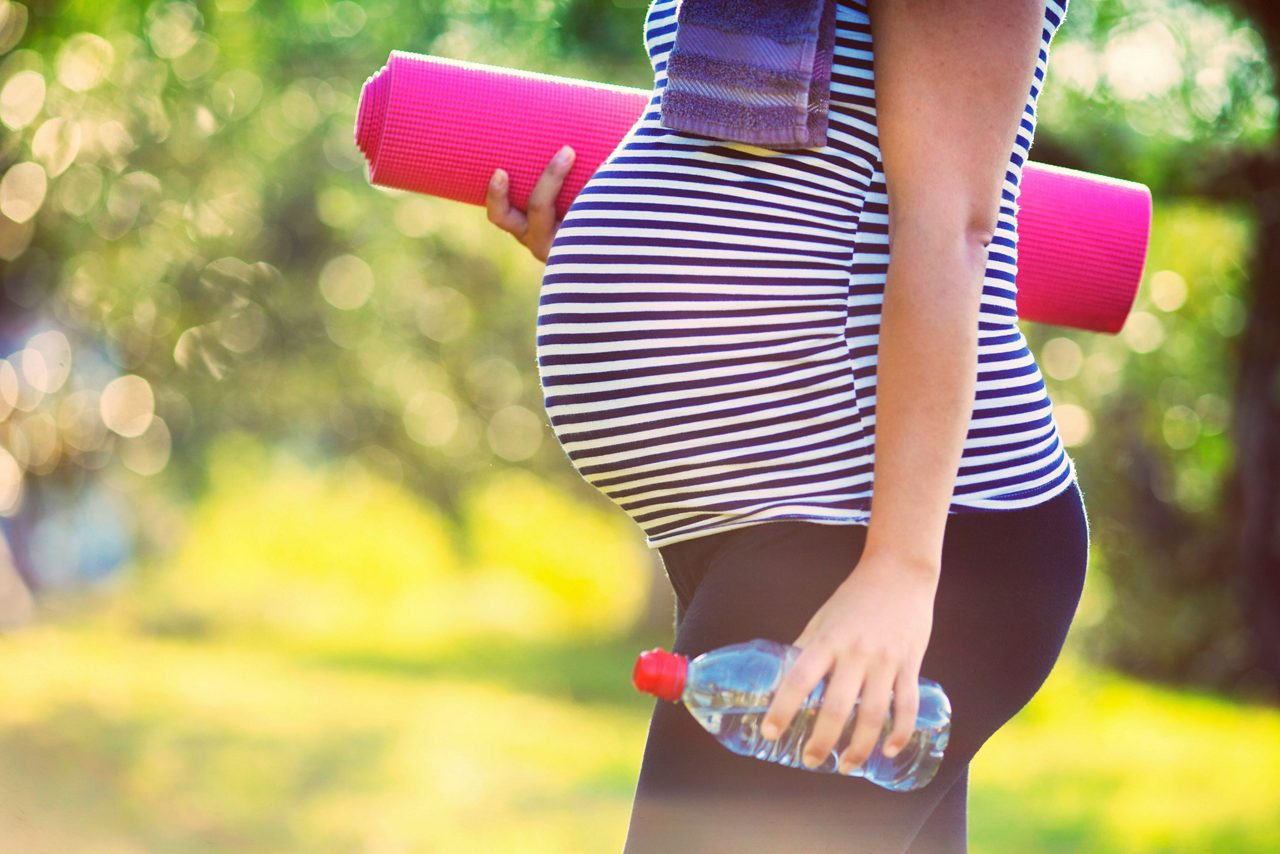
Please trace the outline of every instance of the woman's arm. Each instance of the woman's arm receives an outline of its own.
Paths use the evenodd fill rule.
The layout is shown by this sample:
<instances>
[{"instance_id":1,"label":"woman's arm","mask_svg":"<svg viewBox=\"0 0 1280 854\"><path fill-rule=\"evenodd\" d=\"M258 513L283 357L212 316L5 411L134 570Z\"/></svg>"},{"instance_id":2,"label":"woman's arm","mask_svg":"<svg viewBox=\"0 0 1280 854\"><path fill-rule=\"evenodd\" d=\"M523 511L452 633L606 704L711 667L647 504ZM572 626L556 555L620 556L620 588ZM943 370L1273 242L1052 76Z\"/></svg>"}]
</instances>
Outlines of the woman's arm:
<instances>
[{"instance_id":1,"label":"woman's arm","mask_svg":"<svg viewBox=\"0 0 1280 854\"><path fill-rule=\"evenodd\" d=\"M891 251L880 332L873 509L865 547L853 572L814 616L794 644L804 650L778 690L762 727L765 737L784 731L805 698L834 665L815 727L806 744L805 761L819 761L831 752L860 694L862 699L852 739L841 757L845 770L863 764L878 741L893 691L895 725L885 744L890 757L910 739L917 716L919 668L930 637L946 517L975 396L978 312L987 246L995 230L1002 184L1031 85L1042 32L1044 0L868 0L873 36L878 131L888 193Z\"/></svg>"},{"instance_id":2,"label":"woman's arm","mask_svg":"<svg viewBox=\"0 0 1280 854\"><path fill-rule=\"evenodd\" d=\"M874 491L866 549L869 554L889 557L927 573L939 572L946 517L976 396L978 313L988 245L995 231L1002 187L1034 74L1044 19L1044 1L870 0L879 138L889 201L890 256L882 312L877 377Z\"/></svg>"}]
</instances>

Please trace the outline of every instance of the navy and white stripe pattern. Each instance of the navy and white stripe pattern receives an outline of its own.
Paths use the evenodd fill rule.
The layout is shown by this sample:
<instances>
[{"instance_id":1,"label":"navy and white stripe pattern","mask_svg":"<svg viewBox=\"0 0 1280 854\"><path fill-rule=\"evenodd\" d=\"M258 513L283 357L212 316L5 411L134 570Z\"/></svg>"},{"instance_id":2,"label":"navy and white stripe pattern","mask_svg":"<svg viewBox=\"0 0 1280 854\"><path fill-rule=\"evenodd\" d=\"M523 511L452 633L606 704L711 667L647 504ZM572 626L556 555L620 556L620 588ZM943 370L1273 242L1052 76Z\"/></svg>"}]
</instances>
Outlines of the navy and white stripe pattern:
<instances>
[{"instance_id":1,"label":"navy and white stripe pattern","mask_svg":"<svg viewBox=\"0 0 1280 854\"><path fill-rule=\"evenodd\" d=\"M649 107L572 203L551 247L540 290L536 353L545 406L553 432L576 471L638 523L650 548L747 525L788 518L835 524L868 524L872 492L878 334L888 262L887 200L876 125L871 34L865 0L839 0L827 146L821 148L774 150L661 128L657 123L679 0L651 0L643 30L656 81ZM996 234L990 247L981 300L977 396L949 513L1000 511L1039 505L1066 490L1075 479L1075 467L1060 438L1041 372L1017 323L1015 303L1018 182L1036 130L1035 104L1047 67L1049 45L1066 12L1066 2L1047 0L1039 59L1005 180Z\"/></svg>"}]
</instances>

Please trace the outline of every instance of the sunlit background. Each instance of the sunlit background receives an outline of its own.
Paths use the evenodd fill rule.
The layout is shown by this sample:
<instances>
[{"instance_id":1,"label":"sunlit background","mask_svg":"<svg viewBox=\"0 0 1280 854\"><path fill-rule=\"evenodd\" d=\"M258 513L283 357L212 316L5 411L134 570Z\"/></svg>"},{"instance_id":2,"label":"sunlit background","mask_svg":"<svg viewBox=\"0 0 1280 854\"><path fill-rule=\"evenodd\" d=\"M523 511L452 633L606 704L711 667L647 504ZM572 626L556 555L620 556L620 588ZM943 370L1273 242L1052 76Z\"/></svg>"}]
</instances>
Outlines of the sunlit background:
<instances>
[{"instance_id":1,"label":"sunlit background","mask_svg":"<svg viewBox=\"0 0 1280 854\"><path fill-rule=\"evenodd\" d=\"M477 207L370 186L351 135L360 87L395 48L648 88L653 81L641 37L647 0L285 0L131 3L0 0L0 503L0 793L0 850L7 852L275 851L620 851L653 700L630 686L635 654L671 642L672 593L637 528L572 471L544 416L532 352L539 263ZM1056 403L1056 417L1076 462L1094 526L1089 581L1063 658L1041 693L974 760L970 820L973 851L1276 851L1280 845L1280 297L1276 74L1280 13L1264 2L1074 1L1053 46L1032 159L1147 182L1156 200L1150 255L1133 314L1116 337L1024 323Z\"/></svg>"}]
</instances>

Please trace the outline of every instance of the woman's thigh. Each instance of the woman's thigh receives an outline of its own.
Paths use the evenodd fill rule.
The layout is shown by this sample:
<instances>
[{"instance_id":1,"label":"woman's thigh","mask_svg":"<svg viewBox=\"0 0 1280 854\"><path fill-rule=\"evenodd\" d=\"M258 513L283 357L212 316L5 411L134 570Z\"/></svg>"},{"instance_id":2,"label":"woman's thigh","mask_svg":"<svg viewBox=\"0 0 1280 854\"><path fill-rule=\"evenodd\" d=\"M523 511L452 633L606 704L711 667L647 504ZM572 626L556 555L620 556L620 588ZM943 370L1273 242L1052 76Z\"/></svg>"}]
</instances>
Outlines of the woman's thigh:
<instances>
[{"instance_id":1,"label":"woman's thigh","mask_svg":"<svg viewBox=\"0 0 1280 854\"><path fill-rule=\"evenodd\" d=\"M932 632L919 674L941 683L952 704L951 738L934 781L913 792L892 792L866 780L787 767L735 754L723 747L678 704L656 700L636 791L625 854L673 849L689 852L806 850L812 852L904 852L951 787L967 773L969 762L986 740L1032 698L1053 667L1077 607L1084 582L1088 550L1087 519L1077 487L1047 502L1022 510L952 515L948 519ZM778 520L667 546L661 552L681 606L673 649L691 657L714 648L762 636L789 644L856 565L866 534L862 526ZM950 822L960 836L948 850L964 850L963 823Z\"/></svg>"}]
</instances>

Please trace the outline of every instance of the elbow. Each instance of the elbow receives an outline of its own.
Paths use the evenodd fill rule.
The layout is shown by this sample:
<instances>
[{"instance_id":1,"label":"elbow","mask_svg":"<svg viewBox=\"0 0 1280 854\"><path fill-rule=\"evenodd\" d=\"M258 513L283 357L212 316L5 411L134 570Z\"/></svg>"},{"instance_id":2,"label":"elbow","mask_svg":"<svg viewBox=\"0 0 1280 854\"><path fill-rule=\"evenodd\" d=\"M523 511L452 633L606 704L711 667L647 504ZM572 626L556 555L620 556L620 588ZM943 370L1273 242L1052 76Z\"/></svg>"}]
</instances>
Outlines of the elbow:
<instances>
[{"instance_id":1,"label":"elbow","mask_svg":"<svg viewBox=\"0 0 1280 854\"><path fill-rule=\"evenodd\" d=\"M975 205L970 207L968 215L964 220L964 236L967 243L971 246L975 246L984 252L993 240L998 225L998 209Z\"/></svg>"},{"instance_id":2,"label":"elbow","mask_svg":"<svg viewBox=\"0 0 1280 854\"><path fill-rule=\"evenodd\" d=\"M982 218L981 220L971 220L964 232L966 243L983 251L990 245L994 237L995 225Z\"/></svg>"},{"instance_id":3,"label":"elbow","mask_svg":"<svg viewBox=\"0 0 1280 854\"><path fill-rule=\"evenodd\" d=\"M935 267L949 258L968 267L985 268L988 260L988 251L996 230L994 223L980 219L945 218L935 217L903 218L896 222L890 217L888 226L891 257L911 256L928 258Z\"/></svg>"},{"instance_id":4,"label":"elbow","mask_svg":"<svg viewBox=\"0 0 1280 854\"><path fill-rule=\"evenodd\" d=\"M995 226L982 221L972 221L964 231L962 239L962 251L971 269L985 270L989 260L989 248L995 233Z\"/></svg>"},{"instance_id":5,"label":"elbow","mask_svg":"<svg viewBox=\"0 0 1280 854\"><path fill-rule=\"evenodd\" d=\"M988 252L996 231L996 218L982 211L972 213L964 222L965 224L960 235L962 250L971 265L985 269L988 259Z\"/></svg>"},{"instance_id":6,"label":"elbow","mask_svg":"<svg viewBox=\"0 0 1280 854\"><path fill-rule=\"evenodd\" d=\"M951 240L958 240L966 247L984 253L993 240L997 227L997 218L994 211L971 210L966 216L954 207L949 213L938 205L908 213L897 213L891 203L888 221L888 237L891 248L894 243L895 232L904 236L909 241L914 241L917 236L927 234Z\"/></svg>"}]
</instances>

